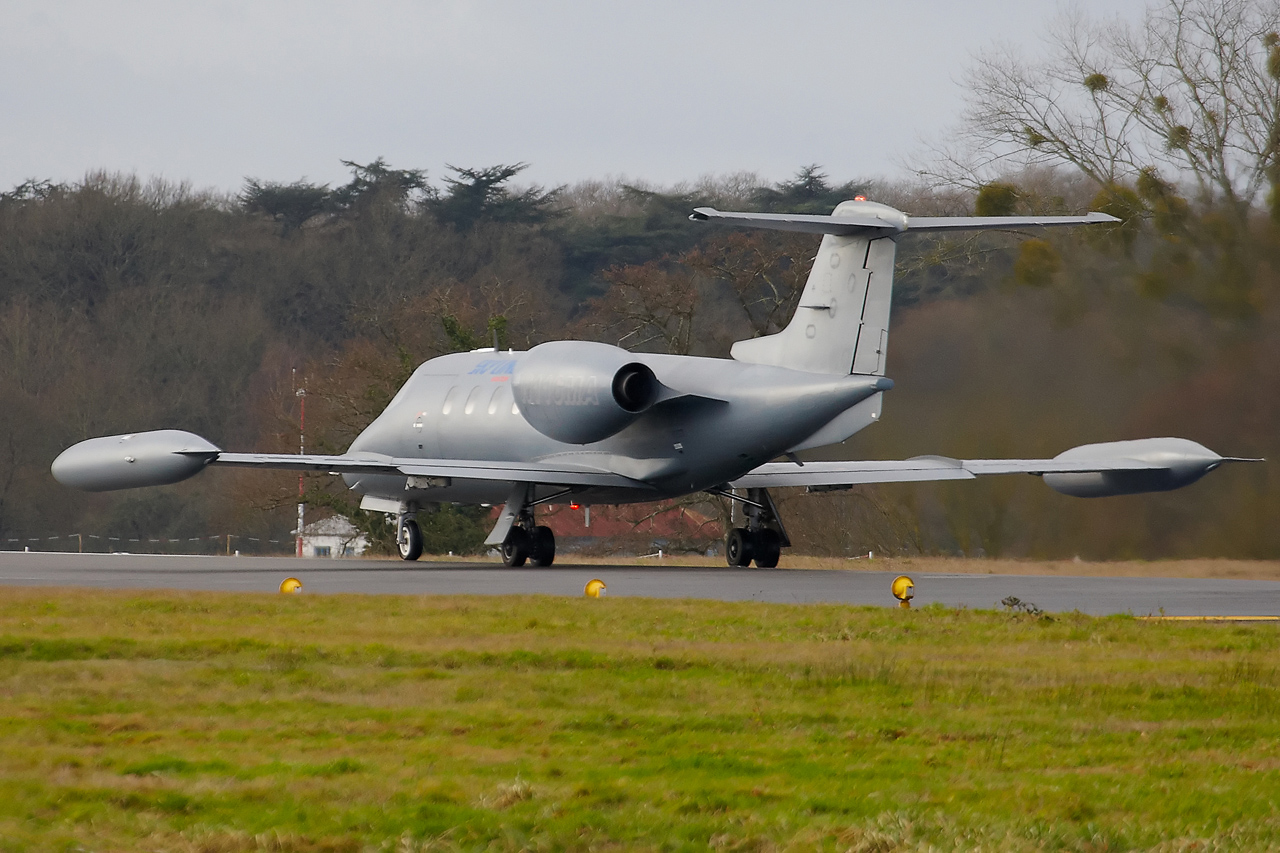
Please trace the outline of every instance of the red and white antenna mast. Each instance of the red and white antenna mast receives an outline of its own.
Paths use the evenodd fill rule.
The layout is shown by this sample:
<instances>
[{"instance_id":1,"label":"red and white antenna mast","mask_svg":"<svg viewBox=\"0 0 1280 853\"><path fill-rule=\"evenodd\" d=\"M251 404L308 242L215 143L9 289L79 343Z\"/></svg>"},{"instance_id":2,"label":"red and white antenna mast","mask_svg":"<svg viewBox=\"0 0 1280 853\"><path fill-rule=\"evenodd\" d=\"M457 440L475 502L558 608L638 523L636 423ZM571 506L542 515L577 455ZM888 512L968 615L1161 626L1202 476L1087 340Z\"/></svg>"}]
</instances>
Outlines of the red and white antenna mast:
<instances>
[{"instance_id":1,"label":"red and white antenna mast","mask_svg":"<svg viewBox=\"0 0 1280 853\"><path fill-rule=\"evenodd\" d=\"M299 500L297 508L298 512L296 538L296 557L303 557L304 499L304 473L299 472ZM299 438L299 455L305 454L305 405L306 393L305 388L296 388L295 395L300 401ZM296 379L296 368L293 372Z\"/></svg>"}]
</instances>

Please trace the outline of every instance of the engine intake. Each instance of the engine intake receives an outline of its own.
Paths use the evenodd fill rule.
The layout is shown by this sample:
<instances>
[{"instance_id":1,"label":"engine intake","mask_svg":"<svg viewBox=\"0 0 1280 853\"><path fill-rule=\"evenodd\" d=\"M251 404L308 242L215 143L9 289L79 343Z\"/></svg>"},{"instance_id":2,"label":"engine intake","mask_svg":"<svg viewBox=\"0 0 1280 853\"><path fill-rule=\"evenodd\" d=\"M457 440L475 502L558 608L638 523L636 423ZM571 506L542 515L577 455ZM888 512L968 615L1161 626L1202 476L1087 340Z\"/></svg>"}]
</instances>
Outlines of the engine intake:
<instances>
[{"instance_id":1,"label":"engine intake","mask_svg":"<svg viewBox=\"0 0 1280 853\"><path fill-rule=\"evenodd\" d=\"M587 444L602 440L620 432L658 401L665 387L648 366L635 360L632 354L618 347L592 342L557 340L533 348L518 361L512 377L513 396L523 416L539 432L558 441L574 444Z\"/></svg>"}]
</instances>

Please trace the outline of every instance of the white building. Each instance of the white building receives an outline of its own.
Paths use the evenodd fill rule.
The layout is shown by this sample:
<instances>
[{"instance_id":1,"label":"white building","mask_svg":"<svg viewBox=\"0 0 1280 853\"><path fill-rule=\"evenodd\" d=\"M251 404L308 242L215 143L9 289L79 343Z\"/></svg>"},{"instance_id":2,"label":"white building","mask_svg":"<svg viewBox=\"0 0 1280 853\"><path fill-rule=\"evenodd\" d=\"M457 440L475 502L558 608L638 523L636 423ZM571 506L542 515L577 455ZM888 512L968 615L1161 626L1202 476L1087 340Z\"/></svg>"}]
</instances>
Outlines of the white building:
<instances>
[{"instance_id":1,"label":"white building","mask_svg":"<svg viewBox=\"0 0 1280 853\"><path fill-rule=\"evenodd\" d=\"M302 536L303 546L303 555L309 557L349 557L362 555L368 546L367 538L354 527L349 520L341 516L334 516L305 525Z\"/></svg>"}]
</instances>

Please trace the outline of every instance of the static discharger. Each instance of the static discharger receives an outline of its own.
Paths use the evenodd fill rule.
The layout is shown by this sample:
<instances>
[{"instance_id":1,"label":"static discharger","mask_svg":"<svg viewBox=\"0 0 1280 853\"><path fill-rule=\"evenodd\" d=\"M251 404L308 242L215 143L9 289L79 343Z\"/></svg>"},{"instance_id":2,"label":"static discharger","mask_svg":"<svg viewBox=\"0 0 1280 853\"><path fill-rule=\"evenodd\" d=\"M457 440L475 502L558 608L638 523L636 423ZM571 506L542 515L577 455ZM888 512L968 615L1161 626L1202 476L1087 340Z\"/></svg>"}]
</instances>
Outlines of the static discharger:
<instances>
[{"instance_id":1,"label":"static discharger","mask_svg":"<svg viewBox=\"0 0 1280 853\"><path fill-rule=\"evenodd\" d=\"M905 609L910 609L910 601L913 597L914 593L914 583L911 578L905 575L901 575L894 579L891 586L892 595L899 600L899 607Z\"/></svg>"},{"instance_id":2,"label":"static discharger","mask_svg":"<svg viewBox=\"0 0 1280 853\"><path fill-rule=\"evenodd\" d=\"M601 579L592 579L584 586L584 592L585 596L595 598L600 598L604 597L607 589L606 585Z\"/></svg>"},{"instance_id":3,"label":"static discharger","mask_svg":"<svg viewBox=\"0 0 1280 853\"><path fill-rule=\"evenodd\" d=\"M279 589L282 594L295 594L301 592L303 585L297 578L289 577L280 583Z\"/></svg>"}]
</instances>

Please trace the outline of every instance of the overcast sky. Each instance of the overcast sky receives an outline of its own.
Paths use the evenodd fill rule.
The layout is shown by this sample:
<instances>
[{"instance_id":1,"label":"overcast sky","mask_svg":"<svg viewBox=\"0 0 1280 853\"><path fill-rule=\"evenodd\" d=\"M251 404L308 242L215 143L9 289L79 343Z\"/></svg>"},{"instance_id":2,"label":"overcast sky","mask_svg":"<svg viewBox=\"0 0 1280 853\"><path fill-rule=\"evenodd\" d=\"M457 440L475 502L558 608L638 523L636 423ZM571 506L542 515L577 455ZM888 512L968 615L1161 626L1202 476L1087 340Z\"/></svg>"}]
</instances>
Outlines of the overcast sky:
<instances>
[{"instance_id":1,"label":"overcast sky","mask_svg":"<svg viewBox=\"0 0 1280 853\"><path fill-rule=\"evenodd\" d=\"M1000 39L1032 50L1062 4L1021 0L966 0L962 2L713 2L706 0L623 2L451 2L280 0L176 2L0 0L0 189L34 177L74 182L97 168L190 181L198 187L237 190L246 176L286 182L301 178L337 184L348 178L340 159L368 162L381 155L397 168L423 168L438 181L446 163L475 167L527 161L525 179L551 186L591 177L622 176L667 184L705 174L752 170L773 181L789 177L800 165L818 162L836 179L901 175L909 154L954 123L961 106L960 75L972 54ZM1090 14L1139 18L1146 0L1080 0Z\"/></svg>"}]
</instances>

